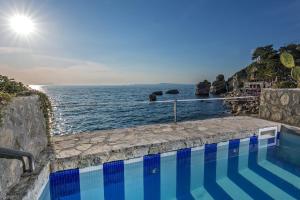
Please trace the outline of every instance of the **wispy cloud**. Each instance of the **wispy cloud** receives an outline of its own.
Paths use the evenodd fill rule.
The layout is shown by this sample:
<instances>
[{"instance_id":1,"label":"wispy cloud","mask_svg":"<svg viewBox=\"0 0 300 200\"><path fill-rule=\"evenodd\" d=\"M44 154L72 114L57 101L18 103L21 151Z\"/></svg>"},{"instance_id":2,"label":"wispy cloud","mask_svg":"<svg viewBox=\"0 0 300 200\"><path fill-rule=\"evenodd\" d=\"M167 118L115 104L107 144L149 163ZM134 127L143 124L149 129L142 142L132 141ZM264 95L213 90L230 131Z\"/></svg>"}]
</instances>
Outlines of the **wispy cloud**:
<instances>
[{"instance_id":1,"label":"wispy cloud","mask_svg":"<svg viewBox=\"0 0 300 200\"><path fill-rule=\"evenodd\" d=\"M33 51L31 50L26 48L12 47L0 47L0 55L10 54L23 53L29 53Z\"/></svg>"},{"instance_id":2,"label":"wispy cloud","mask_svg":"<svg viewBox=\"0 0 300 200\"><path fill-rule=\"evenodd\" d=\"M2 74L11 76L11 77L29 84L75 84L106 83L111 83L119 78L119 74L102 63L86 60L75 59L49 55L39 54L35 54L31 49L8 47L0 47L0 70Z\"/></svg>"},{"instance_id":3,"label":"wispy cloud","mask_svg":"<svg viewBox=\"0 0 300 200\"><path fill-rule=\"evenodd\" d=\"M170 82L183 82L181 78L184 73L172 71L171 73L167 70L163 71L163 73L159 73L154 69L150 69L146 71L142 69L129 70L129 68L120 66L122 62L115 66L109 66L104 63L101 63L89 60L76 59L36 53L29 49L5 47L0 47L0 74L5 75L28 84L70 84L68 85L77 84L107 84L111 85L118 84L147 83ZM186 82L189 82L191 77ZM183 75L188 77L187 74ZM199 78L198 76L193 79Z\"/></svg>"},{"instance_id":4,"label":"wispy cloud","mask_svg":"<svg viewBox=\"0 0 300 200\"><path fill-rule=\"evenodd\" d=\"M53 56L38 54L33 54L32 57L33 61L40 67L62 68L81 68L92 69L96 69L99 71L109 71L109 69L106 65L96 62L87 60L73 59L61 57Z\"/></svg>"},{"instance_id":5,"label":"wispy cloud","mask_svg":"<svg viewBox=\"0 0 300 200\"><path fill-rule=\"evenodd\" d=\"M5 59L6 63L10 63L11 60L11 66L16 66L19 68L30 68L39 66L40 67L62 68L77 67L75 68L84 67L97 68L102 70L104 71L109 69L105 66L106 65L100 63L87 60L83 60L56 56L41 54L36 53L30 49L25 48L11 47L0 47L0 56ZM0 64L4 64L1 61L0 59L0 63ZM18 61L22 60L22 62Z\"/></svg>"}]
</instances>

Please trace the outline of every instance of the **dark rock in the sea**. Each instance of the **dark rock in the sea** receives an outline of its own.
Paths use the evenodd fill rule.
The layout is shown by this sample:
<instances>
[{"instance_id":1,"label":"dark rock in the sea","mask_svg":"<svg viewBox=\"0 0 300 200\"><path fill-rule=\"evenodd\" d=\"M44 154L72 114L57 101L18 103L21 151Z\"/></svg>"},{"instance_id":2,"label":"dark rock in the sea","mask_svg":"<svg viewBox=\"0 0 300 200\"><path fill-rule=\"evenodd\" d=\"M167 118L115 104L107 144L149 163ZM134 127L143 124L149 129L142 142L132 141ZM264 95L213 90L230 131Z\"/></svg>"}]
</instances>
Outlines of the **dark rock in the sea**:
<instances>
[{"instance_id":1,"label":"dark rock in the sea","mask_svg":"<svg viewBox=\"0 0 300 200\"><path fill-rule=\"evenodd\" d=\"M224 81L225 79L223 74L219 74L216 78L216 81Z\"/></svg>"},{"instance_id":2,"label":"dark rock in the sea","mask_svg":"<svg viewBox=\"0 0 300 200\"><path fill-rule=\"evenodd\" d=\"M226 93L227 91L226 80L225 82L224 76L225 75L221 74L217 76L215 81L212 84L211 89L210 87L210 92L213 94L219 95L220 94Z\"/></svg>"},{"instance_id":3,"label":"dark rock in the sea","mask_svg":"<svg viewBox=\"0 0 300 200\"><path fill-rule=\"evenodd\" d=\"M202 82L199 82L196 86L195 96L196 95L201 96L208 96L209 94L210 89L211 85L212 84L208 81L206 80Z\"/></svg>"},{"instance_id":4,"label":"dark rock in the sea","mask_svg":"<svg viewBox=\"0 0 300 200\"><path fill-rule=\"evenodd\" d=\"M156 101L157 99L156 95L154 94L150 94L149 97L149 101Z\"/></svg>"},{"instance_id":5,"label":"dark rock in the sea","mask_svg":"<svg viewBox=\"0 0 300 200\"><path fill-rule=\"evenodd\" d=\"M156 91L151 94L154 94L158 96L164 95L163 94L163 92L161 91Z\"/></svg>"},{"instance_id":6,"label":"dark rock in the sea","mask_svg":"<svg viewBox=\"0 0 300 200\"><path fill-rule=\"evenodd\" d=\"M179 91L176 89L171 89L173 90L169 90L164 93L168 94L179 94Z\"/></svg>"}]
</instances>

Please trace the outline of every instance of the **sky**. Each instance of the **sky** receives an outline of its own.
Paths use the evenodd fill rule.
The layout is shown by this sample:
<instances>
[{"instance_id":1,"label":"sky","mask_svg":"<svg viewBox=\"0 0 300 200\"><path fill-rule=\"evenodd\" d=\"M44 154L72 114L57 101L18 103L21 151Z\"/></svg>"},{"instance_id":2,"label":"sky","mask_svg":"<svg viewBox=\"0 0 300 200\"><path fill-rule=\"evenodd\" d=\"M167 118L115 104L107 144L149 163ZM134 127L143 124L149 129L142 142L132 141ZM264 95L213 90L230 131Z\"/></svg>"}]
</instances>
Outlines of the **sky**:
<instances>
[{"instance_id":1,"label":"sky","mask_svg":"<svg viewBox=\"0 0 300 200\"><path fill-rule=\"evenodd\" d=\"M0 0L0 74L9 76L27 84L48 84L69 85L102 84L106 85L125 84L182 83L195 83L206 79L213 81L218 74L223 73L227 78L251 62L251 53L256 47L271 44L277 47L293 42L298 44L300 40L300 0L294 0L196 0L81 0L46 0L42 1L14 0ZM15 34L8 26L8 22L15 13L30 17L35 25L35 32L24 37Z\"/></svg>"}]
</instances>

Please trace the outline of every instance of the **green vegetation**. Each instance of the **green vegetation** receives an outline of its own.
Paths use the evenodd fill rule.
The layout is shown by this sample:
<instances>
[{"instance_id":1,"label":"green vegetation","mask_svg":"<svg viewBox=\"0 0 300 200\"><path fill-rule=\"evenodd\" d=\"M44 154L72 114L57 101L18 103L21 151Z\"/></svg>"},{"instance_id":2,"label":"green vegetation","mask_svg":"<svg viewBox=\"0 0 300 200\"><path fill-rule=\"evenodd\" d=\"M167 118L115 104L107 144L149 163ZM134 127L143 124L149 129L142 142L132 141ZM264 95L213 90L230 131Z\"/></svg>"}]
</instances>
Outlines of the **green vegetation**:
<instances>
[{"instance_id":1,"label":"green vegetation","mask_svg":"<svg viewBox=\"0 0 300 200\"><path fill-rule=\"evenodd\" d=\"M299 66L295 66L291 71L291 74L293 78L299 82L300 80L300 67Z\"/></svg>"},{"instance_id":2,"label":"green vegetation","mask_svg":"<svg viewBox=\"0 0 300 200\"><path fill-rule=\"evenodd\" d=\"M28 91L28 88L21 83L19 82L14 81L13 79L9 79L8 77L0 75L0 105L3 105L7 103L15 96L19 93L26 91Z\"/></svg>"},{"instance_id":3,"label":"green vegetation","mask_svg":"<svg viewBox=\"0 0 300 200\"><path fill-rule=\"evenodd\" d=\"M297 86L297 84L293 82L287 81L280 81L282 82L274 83L276 84L272 87L277 88L296 88Z\"/></svg>"},{"instance_id":4,"label":"green vegetation","mask_svg":"<svg viewBox=\"0 0 300 200\"><path fill-rule=\"evenodd\" d=\"M294 66L300 66L300 44L288 44L290 45L283 46L277 49L274 49L273 45L262 46L255 49L252 54L252 63L247 66L247 67L236 73L239 79L243 81L263 81L272 82L274 87L279 88L290 88L297 87L297 80L299 80L300 76L300 68ZM299 83L298 87L300 87Z\"/></svg>"},{"instance_id":5,"label":"green vegetation","mask_svg":"<svg viewBox=\"0 0 300 200\"><path fill-rule=\"evenodd\" d=\"M0 91L4 93L11 94L16 94L22 92L30 90L24 85L20 82L17 82L13 79L9 79L8 77L0 75Z\"/></svg>"},{"instance_id":6,"label":"green vegetation","mask_svg":"<svg viewBox=\"0 0 300 200\"><path fill-rule=\"evenodd\" d=\"M286 67L289 68L294 68L295 66L294 58L293 57L290 53L286 52L282 52L284 53L281 53L280 58L281 63Z\"/></svg>"},{"instance_id":7,"label":"green vegetation","mask_svg":"<svg viewBox=\"0 0 300 200\"><path fill-rule=\"evenodd\" d=\"M0 92L0 102L4 104L10 101L12 97L13 96L9 94L4 92Z\"/></svg>"},{"instance_id":8,"label":"green vegetation","mask_svg":"<svg viewBox=\"0 0 300 200\"><path fill-rule=\"evenodd\" d=\"M298 87L300 87L300 67L298 66L296 66L295 62L294 55L291 55L293 54L287 51L289 50L285 50L285 51L281 53L280 58L282 64L286 67L291 69L291 77L297 81L298 83Z\"/></svg>"},{"instance_id":9,"label":"green vegetation","mask_svg":"<svg viewBox=\"0 0 300 200\"><path fill-rule=\"evenodd\" d=\"M48 136L50 136L50 125L52 110L51 103L46 94L43 93L39 91L33 90L23 84L23 83L15 81L14 79L11 79L5 76L0 75L0 124L1 126L2 119L2 115L1 108L6 104L10 102L14 97L19 96L23 96L38 95L41 107L41 109L43 112L46 123L46 125Z\"/></svg>"}]
</instances>

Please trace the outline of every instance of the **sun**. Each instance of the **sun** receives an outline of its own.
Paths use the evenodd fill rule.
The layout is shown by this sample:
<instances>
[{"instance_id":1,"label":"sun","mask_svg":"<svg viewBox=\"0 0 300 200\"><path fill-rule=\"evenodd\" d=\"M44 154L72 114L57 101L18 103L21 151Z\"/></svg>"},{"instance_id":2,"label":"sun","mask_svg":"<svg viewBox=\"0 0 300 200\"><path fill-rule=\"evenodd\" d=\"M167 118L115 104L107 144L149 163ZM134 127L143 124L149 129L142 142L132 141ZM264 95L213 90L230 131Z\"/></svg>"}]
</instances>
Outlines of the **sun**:
<instances>
[{"instance_id":1,"label":"sun","mask_svg":"<svg viewBox=\"0 0 300 200\"><path fill-rule=\"evenodd\" d=\"M36 26L32 18L28 16L20 14L15 14L9 18L9 26L12 31L16 34L20 36L24 36L26 37L33 34L36 30Z\"/></svg>"}]
</instances>

